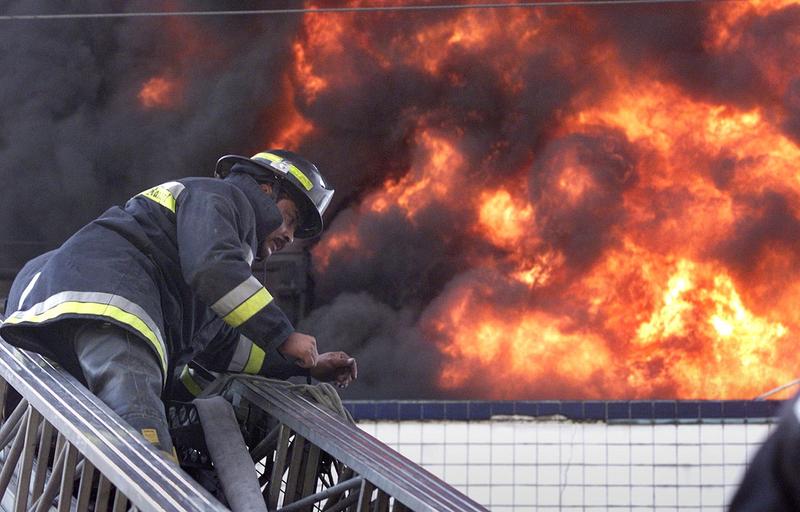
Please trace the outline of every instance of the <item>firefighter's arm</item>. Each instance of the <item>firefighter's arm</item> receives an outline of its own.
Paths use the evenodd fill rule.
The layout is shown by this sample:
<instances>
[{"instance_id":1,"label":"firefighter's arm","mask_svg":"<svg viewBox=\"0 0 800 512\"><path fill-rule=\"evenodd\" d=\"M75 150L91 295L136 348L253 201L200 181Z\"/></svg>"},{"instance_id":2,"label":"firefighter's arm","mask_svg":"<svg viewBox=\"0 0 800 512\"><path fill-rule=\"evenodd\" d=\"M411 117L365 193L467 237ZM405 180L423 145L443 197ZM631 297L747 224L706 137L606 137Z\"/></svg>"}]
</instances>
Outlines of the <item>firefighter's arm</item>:
<instances>
[{"instance_id":1,"label":"firefighter's arm","mask_svg":"<svg viewBox=\"0 0 800 512\"><path fill-rule=\"evenodd\" d=\"M290 322L274 302L270 293L252 274L248 258L249 247L244 242L245 238L240 220L240 216L231 200L220 194L199 192L188 188L178 198L177 213L177 236L179 257L184 279L198 297L204 302L229 326L238 330L252 341L266 353L270 353L289 339L294 330Z\"/></svg>"}]
</instances>

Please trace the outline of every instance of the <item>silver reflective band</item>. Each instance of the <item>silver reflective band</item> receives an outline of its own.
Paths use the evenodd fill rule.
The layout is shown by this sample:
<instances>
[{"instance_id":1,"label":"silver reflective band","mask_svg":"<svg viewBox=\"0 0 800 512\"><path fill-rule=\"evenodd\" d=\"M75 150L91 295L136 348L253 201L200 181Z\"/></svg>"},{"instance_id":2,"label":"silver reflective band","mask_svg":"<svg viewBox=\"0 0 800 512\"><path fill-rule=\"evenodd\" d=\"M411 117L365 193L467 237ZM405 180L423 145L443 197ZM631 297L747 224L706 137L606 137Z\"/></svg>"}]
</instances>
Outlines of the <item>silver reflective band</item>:
<instances>
[{"instance_id":1,"label":"silver reflective band","mask_svg":"<svg viewBox=\"0 0 800 512\"><path fill-rule=\"evenodd\" d=\"M254 294L263 288L261 284L254 276L250 276L243 282L238 285L226 294L211 306L211 309L221 317L225 317Z\"/></svg>"},{"instance_id":2,"label":"silver reflective band","mask_svg":"<svg viewBox=\"0 0 800 512\"><path fill-rule=\"evenodd\" d=\"M15 324L24 322L41 323L54 319L67 314L77 314L109 318L131 327L153 344L157 352L166 379L167 368L167 348L160 330L158 326L144 309L138 305L118 295L99 292L64 291L54 295L24 311L17 311L8 317L4 323Z\"/></svg>"},{"instance_id":3,"label":"silver reflective band","mask_svg":"<svg viewBox=\"0 0 800 512\"><path fill-rule=\"evenodd\" d=\"M240 335L234 354L228 367L228 371L235 372L242 372L246 366L249 359L252 341L244 335Z\"/></svg>"},{"instance_id":4,"label":"silver reflective band","mask_svg":"<svg viewBox=\"0 0 800 512\"><path fill-rule=\"evenodd\" d=\"M37 272L26 287L20 297L18 305L18 309L21 309L24 302L27 297L33 288L33 287L37 281L41 274L41 272Z\"/></svg>"}]
</instances>

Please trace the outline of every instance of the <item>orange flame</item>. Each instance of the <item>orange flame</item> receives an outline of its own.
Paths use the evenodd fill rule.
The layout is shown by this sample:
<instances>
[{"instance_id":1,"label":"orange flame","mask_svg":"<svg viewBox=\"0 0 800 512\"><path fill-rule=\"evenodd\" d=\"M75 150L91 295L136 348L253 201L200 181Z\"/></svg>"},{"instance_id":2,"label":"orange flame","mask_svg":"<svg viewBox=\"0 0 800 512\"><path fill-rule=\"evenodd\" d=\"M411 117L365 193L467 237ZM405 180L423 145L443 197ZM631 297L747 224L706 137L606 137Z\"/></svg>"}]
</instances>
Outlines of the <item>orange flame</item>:
<instances>
[{"instance_id":1,"label":"orange flame","mask_svg":"<svg viewBox=\"0 0 800 512\"><path fill-rule=\"evenodd\" d=\"M149 79L143 84L137 96L140 103L145 109L168 109L176 106L179 98L179 84L177 80L161 76L157 76Z\"/></svg>"}]
</instances>

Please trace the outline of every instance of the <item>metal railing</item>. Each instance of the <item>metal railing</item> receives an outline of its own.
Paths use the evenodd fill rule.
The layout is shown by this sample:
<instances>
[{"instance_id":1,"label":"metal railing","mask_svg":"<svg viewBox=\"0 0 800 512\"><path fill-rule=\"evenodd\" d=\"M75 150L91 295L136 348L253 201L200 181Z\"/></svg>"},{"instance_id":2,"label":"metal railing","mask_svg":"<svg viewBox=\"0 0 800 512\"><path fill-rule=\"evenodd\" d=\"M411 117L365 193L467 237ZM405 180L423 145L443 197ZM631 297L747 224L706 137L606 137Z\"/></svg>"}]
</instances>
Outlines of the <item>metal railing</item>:
<instances>
[{"instance_id":1,"label":"metal railing","mask_svg":"<svg viewBox=\"0 0 800 512\"><path fill-rule=\"evenodd\" d=\"M282 512L307 511L316 510L334 512L343 510L380 512L413 510L418 511L482 511L486 509L440 479L348 421L339 414L309 398L303 386L251 376L227 376L213 385L215 391L232 403L257 472L257 476L267 509ZM191 411L183 411L170 416L192 417Z\"/></svg>"},{"instance_id":2,"label":"metal railing","mask_svg":"<svg viewBox=\"0 0 800 512\"><path fill-rule=\"evenodd\" d=\"M216 475L193 404L174 404L170 412L181 463L191 477L162 455L74 378L39 355L16 349L0 339L0 508L17 512L111 510L171 511L226 510L224 494L215 482ZM267 510L286 512L303 511L459 511L466 512L487 510L441 480L333 412L308 399L290 383L245 376L222 377L216 391L232 404Z\"/></svg>"},{"instance_id":3,"label":"metal railing","mask_svg":"<svg viewBox=\"0 0 800 512\"><path fill-rule=\"evenodd\" d=\"M170 462L70 375L52 365L39 355L20 351L0 340L0 399L2 415L0 426L0 487L1 505L5 510L24 511L110 510L172 511L227 510L221 504L174 464Z\"/></svg>"}]
</instances>

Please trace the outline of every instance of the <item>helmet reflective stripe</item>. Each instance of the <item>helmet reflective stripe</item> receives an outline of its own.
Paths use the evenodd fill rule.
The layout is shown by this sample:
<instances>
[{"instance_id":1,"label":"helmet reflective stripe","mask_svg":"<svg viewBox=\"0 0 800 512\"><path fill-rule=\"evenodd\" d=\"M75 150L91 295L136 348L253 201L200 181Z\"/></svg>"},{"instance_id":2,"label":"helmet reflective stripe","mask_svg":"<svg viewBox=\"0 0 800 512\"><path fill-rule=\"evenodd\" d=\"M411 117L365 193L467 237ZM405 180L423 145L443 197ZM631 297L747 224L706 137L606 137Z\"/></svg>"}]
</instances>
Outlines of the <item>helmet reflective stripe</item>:
<instances>
[{"instance_id":1,"label":"helmet reflective stripe","mask_svg":"<svg viewBox=\"0 0 800 512\"><path fill-rule=\"evenodd\" d=\"M322 216L331 201L334 190L327 185L321 174L314 164L298 155L286 150L268 150L256 154L251 158L235 155L226 155L219 159L215 168L215 176L222 178L227 177L237 164L242 164L237 171L249 174L262 181L277 181L281 187L297 205L301 212L302 219L295 231L295 238L309 238L319 235L323 228Z\"/></svg>"},{"instance_id":2,"label":"helmet reflective stripe","mask_svg":"<svg viewBox=\"0 0 800 512\"><path fill-rule=\"evenodd\" d=\"M279 156L264 151L253 156L251 159L255 160L260 159L264 159L269 160L271 167L284 174L290 173L298 180L307 191L309 191L313 188L313 184L305 174L292 163Z\"/></svg>"}]
</instances>

